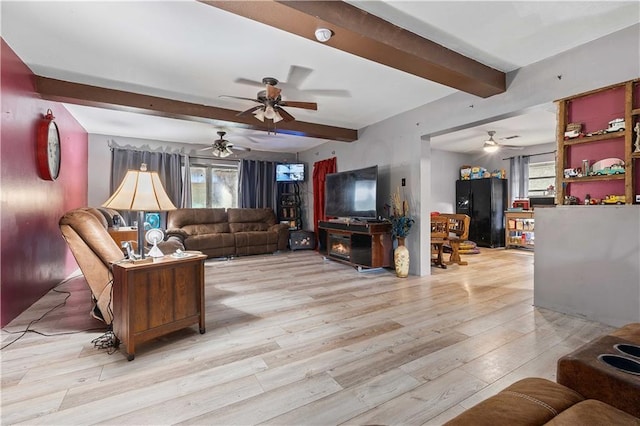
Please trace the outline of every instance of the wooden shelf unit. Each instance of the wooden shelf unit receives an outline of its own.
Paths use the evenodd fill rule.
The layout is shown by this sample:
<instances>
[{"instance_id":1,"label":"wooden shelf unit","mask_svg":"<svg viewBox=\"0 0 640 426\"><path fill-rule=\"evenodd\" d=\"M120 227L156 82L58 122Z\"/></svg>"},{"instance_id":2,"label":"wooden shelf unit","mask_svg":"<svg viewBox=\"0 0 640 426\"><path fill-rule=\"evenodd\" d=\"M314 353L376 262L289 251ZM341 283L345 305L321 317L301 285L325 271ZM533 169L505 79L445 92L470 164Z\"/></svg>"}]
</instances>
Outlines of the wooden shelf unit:
<instances>
[{"instance_id":1,"label":"wooden shelf unit","mask_svg":"<svg viewBox=\"0 0 640 426\"><path fill-rule=\"evenodd\" d=\"M281 223L286 222L288 223L290 230L302 230L302 205L299 185L296 181L291 183L287 182L285 183L280 183L280 192L279 197L280 201L279 212L279 219Z\"/></svg>"},{"instance_id":2,"label":"wooden shelf unit","mask_svg":"<svg viewBox=\"0 0 640 426\"><path fill-rule=\"evenodd\" d=\"M511 247L533 249L535 244L534 232L534 211L530 210L521 212L509 211L505 212L505 248L509 248Z\"/></svg>"},{"instance_id":3,"label":"wooden shelf unit","mask_svg":"<svg viewBox=\"0 0 640 426\"><path fill-rule=\"evenodd\" d=\"M564 204L565 196L572 195L578 197L578 204L582 204L587 193L593 198L603 199L605 195L625 195L627 204L632 204L640 190L639 153L634 153L634 127L640 120L640 78L558 100L557 155L556 204L560 205ZM579 155L587 156L590 150L597 157L597 152L613 151L622 153L619 157L624 161L625 173L619 175L589 176L565 178L563 173L565 168L580 168L582 159ZM582 137L565 140L564 133L568 123L578 122L583 125L583 134L605 129L606 123L616 118L625 118L625 130L617 132ZM586 158L591 164L606 157L601 158ZM575 105L578 112L572 110Z\"/></svg>"}]
</instances>

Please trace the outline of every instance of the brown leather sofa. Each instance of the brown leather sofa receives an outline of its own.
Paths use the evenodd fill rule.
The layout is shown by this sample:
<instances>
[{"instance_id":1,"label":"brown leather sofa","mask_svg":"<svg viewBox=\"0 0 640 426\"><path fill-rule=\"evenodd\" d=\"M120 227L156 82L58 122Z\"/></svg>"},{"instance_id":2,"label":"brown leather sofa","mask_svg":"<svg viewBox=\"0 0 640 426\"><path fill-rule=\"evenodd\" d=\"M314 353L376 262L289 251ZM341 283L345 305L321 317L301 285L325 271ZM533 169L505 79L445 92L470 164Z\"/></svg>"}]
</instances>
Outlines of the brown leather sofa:
<instances>
[{"instance_id":1,"label":"brown leather sofa","mask_svg":"<svg viewBox=\"0 0 640 426\"><path fill-rule=\"evenodd\" d=\"M95 208L87 207L72 210L64 214L59 222L60 230L70 249L91 290L93 304L91 313L94 317L103 321L107 324L111 324L113 317L111 296L112 278L110 267L113 263L125 260L123 251L109 234L107 230L108 223L104 213ZM159 248L166 254L174 252L176 247L182 247L181 243L172 237L158 244Z\"/></svg>"},{"instance_id":2,"label":"brown leather sofa","mask_svg":"<svg viewBox=\"0 0 640 426\"><path fill-rule=\"evenodd\" d=\"M640 345L640 323L626 325L608 335L584 345L558 361L558 383L539 378L526 378L516 382L502 391L472 407L445 424L449 426L485 425L489 426L548 425L566 426L581 425L633 425L640 426L640 376L616 370L601 363L597 356L604 351L614 350L613 342ZM601 344L607 339L606 347Z\"/></svg>"},{"instance_id":3,"label":"brown leather sofa","mask_svg":"<svg viewBox=\"0 0 640 426\"><path fill-rule=\"evenodd\" d=\"M287 249L289 234L289 225L278 223L277 219L273 210L269 208L231 208L227 209L219 208L191 208L168 211L167 224L167 235L180 237L186 250L198 250L210 257L230 257L240 255L265 254Z\"/></svg>"}]
</instances>

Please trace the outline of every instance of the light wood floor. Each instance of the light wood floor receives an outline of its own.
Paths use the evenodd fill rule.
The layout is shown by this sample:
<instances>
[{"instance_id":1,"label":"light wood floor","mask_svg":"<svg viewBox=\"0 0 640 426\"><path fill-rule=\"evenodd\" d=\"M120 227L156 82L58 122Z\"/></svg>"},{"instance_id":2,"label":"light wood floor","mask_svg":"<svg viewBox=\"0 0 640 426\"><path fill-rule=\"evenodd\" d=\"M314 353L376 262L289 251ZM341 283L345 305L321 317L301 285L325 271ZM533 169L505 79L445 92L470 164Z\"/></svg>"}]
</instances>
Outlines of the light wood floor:
<instances>
[{"instance_id":1,"label":"light wood floor","mask_svg":"<svg viewBox=\"0 0 640 426\"><path fill-rule=\"evenodd\" d=\"M535 376L554 379L557 358L610 330L608 326L532 307L533 254L515 250L483 249L480 255L467 255L468 266L453 265L446 270L433 269L430 277L397 278L391 270L360 272L346 265L326 260L312 250L237 258L230 261L208 260L206 264L206 334L200 335L195 326L138 347L135 360L129 363L123 353L94 348L92 341L104 331L84 331L102 324L88 318L89 295L82 277L57 287L72 292L65 305L48 314L31 328L53 336L29 333L2 351L2 424L86 425L91 424L315 425L352 424L440 424L522 377ZM66 295L51 291L1 332L3 346L19 336L6 331L18 331L64 300Z\"/></svg>"}]
</instances>

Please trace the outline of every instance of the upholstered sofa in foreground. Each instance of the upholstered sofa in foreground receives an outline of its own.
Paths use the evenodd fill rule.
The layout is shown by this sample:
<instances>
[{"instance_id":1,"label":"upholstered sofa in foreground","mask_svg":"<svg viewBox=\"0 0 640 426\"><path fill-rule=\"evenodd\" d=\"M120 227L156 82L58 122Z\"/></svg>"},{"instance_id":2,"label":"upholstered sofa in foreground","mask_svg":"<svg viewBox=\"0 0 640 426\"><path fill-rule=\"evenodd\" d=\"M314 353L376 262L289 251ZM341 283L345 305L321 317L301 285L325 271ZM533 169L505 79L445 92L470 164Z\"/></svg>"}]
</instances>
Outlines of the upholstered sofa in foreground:
<instances>
[{"instance_id":1,"label":"upholstered sofa in foreground","mask_svg":"<svg viewBox=\"0 0 640 426\"><path fill-rule=\"evenodd\" d=\"M561 358L558 362L558 383L539 378L526 378L516 382L502 391L472 407L450 421L445 425L454 426L485 425L489 426L548 425L566 426L583 425L640 425L640 376L620 371L602 364L597 355L603 353L615 353L615 344L640 345L640 323L628 325L582 346L575 351Z\"/></svg>"},{"instance_id":2,"label":"upholstered sofa in foreground","mask_svg":"<svg viewBox=\"0 0 640 426\"><path fill-rule=\"evenodd\" d=\"M289 225L279 223L272 208L188 208L169 211L167 218L167 235L180 237L186 250L198 250L210 257L225 257L271 253L287 249L289 234Z\"/></svg>"}]
</instances>

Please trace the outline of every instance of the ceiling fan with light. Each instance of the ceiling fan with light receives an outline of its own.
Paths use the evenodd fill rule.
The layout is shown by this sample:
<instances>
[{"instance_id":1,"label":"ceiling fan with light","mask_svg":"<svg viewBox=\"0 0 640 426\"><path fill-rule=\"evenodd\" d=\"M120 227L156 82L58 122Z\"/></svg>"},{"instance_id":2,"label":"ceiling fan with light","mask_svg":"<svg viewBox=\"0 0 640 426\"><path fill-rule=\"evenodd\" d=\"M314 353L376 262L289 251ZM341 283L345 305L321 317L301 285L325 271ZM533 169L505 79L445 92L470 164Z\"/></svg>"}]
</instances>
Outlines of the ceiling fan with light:
<instances>
[{"instance_id":1,"label":"ceiling fan with light","mask_svg":"<svg viewBox=\"0 0 640 426\"><path fill-rule=\"evenodd\" d=\"M212 150L212 154L217 157L222 158L228 157L234 153L231 148L237 151L243 151L247 152L250 151L250 148L235 146L223 137L226 135L226 131L218 131L217 134L221 137L215 141L208 147L199 150L197 151L201 151Z\"/></svg>"},{"instance_id":2,"label":"ceiling fan with light","mask_svg":"<svg viewBox=\"0 0 640 426\"><path fill-rule=\"evenodd\" d=\"M286 122L293 121L296 119L282 107L289 107L313 110L317 110L317 104L313 102L287 101L283 100L281 94L281 89L277 88L278 80L272 77L266 77L261 81L265 86L265 90L259 91L255 99L251 98L223 95L221 97L253 101L259 104L236 115L253 114L255 118L263 122L265 119L272 120L274 124L283 120Z\"/></svg>"},{"instance_id":3,"label":"ceiling fan with light","mask_svg":"<svg viewBox=\"0 0 640 426\"><path fill-rule=\"evenodd\" d=\"M506 145L500 144L492 138L496 132L494 131L488 131L489 138L484 142L483 149L485 152L490 153L497 152L501 148L520 150L524 148L521 146Z\"/></svg>"}]
</instances>

